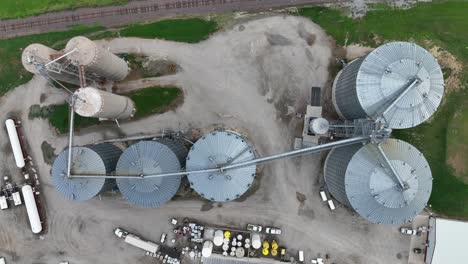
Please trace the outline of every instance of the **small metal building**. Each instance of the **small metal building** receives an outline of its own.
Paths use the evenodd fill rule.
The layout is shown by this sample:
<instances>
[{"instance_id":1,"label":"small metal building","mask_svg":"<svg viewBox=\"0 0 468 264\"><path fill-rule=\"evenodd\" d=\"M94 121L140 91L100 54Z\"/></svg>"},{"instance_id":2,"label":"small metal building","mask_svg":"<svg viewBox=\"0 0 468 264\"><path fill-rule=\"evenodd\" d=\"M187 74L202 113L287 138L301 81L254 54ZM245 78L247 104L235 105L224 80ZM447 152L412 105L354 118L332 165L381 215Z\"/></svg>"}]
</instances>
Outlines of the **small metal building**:
<instances>
[{"instance_id":1,"label":"small metal building","mask_svg":"<svg viewBox=\"0 0 468 264\"><path fill-rule=\"evenodd\" d=\"M23 51L21 60L24 68L29 72L35 74L40 74L42 73L47 75L54 79L72 84L79 85L80 83L78 75L71 74L65 70L61 70L60 73L51 71L46 71L45 69L41 69L39 65L44 65L52 60L54 55L59 54L59 52L51 48L41 44L35 43L26 47Z\"/></svg>"},{"instance_id":2,"label":"small metal building","mask_svg":"<svg viewBox=\"0 0 468 264\"><path fill-rule=\"evenodd\" d=\"M126 119L132 117L136 111L134 102L128 97L100 90L90 87L80 88L74 93L77 97L74 108L75 112L82 116L91 117L113 119Z\"/></svg>"},{"instance_id":3,"label":"small metal building","mask_svg":"<svg viewBox=\"0 0 468 264\"><path fill-rule=\"evenodd\" d=\"M430 196L432 188L432 174L428 163L421 152L411 145L403 141L394 139L389 139L380 146L393 167L403 181L407 185L406 189L400 187L398 181L388 168L383 165L384 161L375 144L357 144L333 149L328 155L324 166L325 182L330 194L341 203L354 210L364 218L373 223L398 225L410 221L424 209Z\"/></svg>"},{"instance_id":4,"label":"small metal building","mask_svg":"<svg viewBox=\"0 0 468 264\"><path fill-rule=\"evenodd\" d=\"M359 58L351 62L336 76L332 90L332 96L334 107L341 118L349 120L369 117L374 120L383 120L392 128L399 129L414 127L431 117L441 102L444 91L444 83L442 71L435 58L425 49L413 43L403 42L392 42L383 45L371 52L367 56Z\"/></svg>"},{"instance_id":5,"label":"small metal building","mask_svg":"<svg viewBox=\"0 0 468 264\"><path fill-rule=\"evenodd\" d=\"M187 171L215 168L219 166L237 163L255 159L254 151L251 145L242 137L234 132L222 131L216 131L208 134L199 139L191 148L187 157ZM256 165L249 166L230 170L224 172L188 174L188 178L193 189L203 197L212 201L224 202L233 200L238 198L248 190L252 184L256 175Z\"/></svg>"},{"instance_id":6,"label":"small metal building","mask_svg":"<svg viewBox=\"0 0 468 264\"><path fill-rule=\"evenodd\" d=\"M187 150L180 142L172 140L163 139L155 141L141 141L131 146L124 151L117 164L116 175L146 175L162 173L178 172L184 167ZM132 204L142 207L158 207L170 200L176 193L180 186L181 180L181 176L169 176L165 177L149 178L141 179L117 178L117 184L121 193Z\"/></svg>"},{"instance_id":7,"label":"small metal building","mask_svg":"<svg viewBox=\"0 0 468 264\"><path fill-rule=\"evenodd\" d=\"M76 52L70 53L67 57L71 62L77 66L84 66L87 70L95 73L109 80L118 81L125 79L129 72L129 67L125 61L109 51L99 46L94 42L83 36L78 36L69 40L63 52L68 53L76 48Z\"/></svg>"},{"instance_id":8,"label":"small metal building","mask_svg":"<svg viewBox=\"0 0 468 264\"><path fill-rule=\"evenodd\" d=\"M66 198L70 200L82 201L91 199L100 193L111 190L115 185L115 179L93 178L67 178L68 149L64 149L55 160L52 166L52 180L57 191L61 193ZM104 144L88 145L81 147L72 147L72 174L99 175L104 175L109 174L114 171L118 160L122 152L119 148L111 144L103 143Z\"/></svg>"}]
</instances>

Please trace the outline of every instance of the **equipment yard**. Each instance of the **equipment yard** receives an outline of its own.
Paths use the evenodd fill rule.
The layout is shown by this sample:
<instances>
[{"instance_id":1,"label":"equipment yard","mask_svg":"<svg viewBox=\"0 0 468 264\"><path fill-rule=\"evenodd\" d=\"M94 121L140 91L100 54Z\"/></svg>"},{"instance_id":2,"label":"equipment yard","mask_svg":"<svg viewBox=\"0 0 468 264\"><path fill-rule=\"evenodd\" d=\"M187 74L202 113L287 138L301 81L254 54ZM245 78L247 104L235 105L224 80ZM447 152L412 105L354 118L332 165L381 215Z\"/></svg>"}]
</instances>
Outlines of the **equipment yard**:
<instances>
[{"instance_id":1,"label":"equipment yard","mask_svg":"<svg viewBox=\"0 0 468 264\"><path fill-rule=\"evenodd\" d=\"M0 68L0 136L1 140L0 185L0 264L118 264L122 263L199 264L289 263L294 264L455 264L467 262L462 246L468 223L444 218L464 216L467 185L463 183L464 163L463 105L466 100L466 35L461 30L468 21L462 10L468 10L468 3L445 1L437 2L365 0L269 0L119 1L110 7L106 1L59 1L46 7L38 4L25 11L6 3L10 11L0 12L0 22L1 54L5 62ZM76 4L85 8L65 10Z\"/></svg>"},{"instance_id":2,"label":"equipment yard","mask_svg":"<svg viewBox=\"0 0 468 264\"><path fill-rule=\"evenodd\" d=\"M42 119L34 119L23 123L23 131L40 176L47 217L47 233L37 236L32 235L24 212L15 207L13 213L1 212L0 217L0 253L14 263L58 263L64 260L75 263L154 263L154 258L145 255L143 251L126 245L116 238L113 231L118 226L139 233L148 240L158 241L162 234L171 228L168 219L173 217L193 219L222 226L245 226L249 223L282 228L280 239L292 254L303 249L306 260L329 254L331 263L407 263L410 238L400 234L398 228L371 224L340 205L332 212L320 198L319 191L323 184L322 169L323 154L314 154L275 162L260 167L255 186L242 200L225 203L208 202L199 198L192 199L178 198L156 209L144 209L129 205L118 193L107 193L87 202L66 201L55 189L49 176L51 167L44 162L41 146L45 140L59 153L67 146L68 136L57 136L50 125ZM241 21L197 44L186 44L153 39L125 38L98 41L99 45L108 46L113 53L134 53L146 56L153 60L168 60L176 63L180 69L176 74L150 78L146 86L170 85L182 88L184 95L184 102L172 111L133 121L120 122L120 128L113 124L82 129L75 133L74 144L81 146L112 138L159 133L164 130L181 131L198 131L202 135L218 127L238 131L253 143L258 157L291 150L295 136L301 136L303 122L296 114L305 112L311 86L323 87L327 95L333 76L328 72L336 49L322 29L305 18L287 16L274 16ZM68 93L49 86L43 77L35 76L33 80L6 94L1 100L1 118L5 119L13 114L26 121L30 105L62 103ZM22 176L14 165L7 141L3 141L1 170L19 182ZM6 139L6 131L1 129L1 136Z\"/></svg>"}]
</instances>

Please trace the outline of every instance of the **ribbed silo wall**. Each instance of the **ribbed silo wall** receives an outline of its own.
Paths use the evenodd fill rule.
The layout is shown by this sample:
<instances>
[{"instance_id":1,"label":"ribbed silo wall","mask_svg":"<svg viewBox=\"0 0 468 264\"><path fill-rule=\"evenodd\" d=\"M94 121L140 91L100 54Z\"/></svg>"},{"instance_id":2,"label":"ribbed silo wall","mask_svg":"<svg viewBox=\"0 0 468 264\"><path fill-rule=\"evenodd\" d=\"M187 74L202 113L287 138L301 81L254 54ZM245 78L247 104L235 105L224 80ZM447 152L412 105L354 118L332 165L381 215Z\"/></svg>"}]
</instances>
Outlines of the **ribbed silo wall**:
<instances>
[{"instance_id":1,"label":"ribbed silo wall","mask_svg":"<svg viewBox=\"0 0 468 264\"><path fill-rule=\"evenodd\" d=\"M347 196L345 189L345 179L346 171L350 161L354 155L363 145L359 144L356 144L347 146L333 149L328 155L325 162L324 167L325 182L328 189L332 196L338 200L341 203L351 208L352 208Z\"/></svg>"},{"instance_id":2,"label":"ribbed silo wall","mask_svg":"<svg viewBox=\"0 0 468 264\"><path fill-rule=\"evenodd\" d=\"M100 143L102 144L90 145L84 146L91 149L99 155L103 161L106 169L106 174L109 175L110 173L115 171L117 163L119 158L123 152L121 149L114 145L107 143ZM112 190L116 187L115 179L106 179L103 187L100 193Z\"/></svg>"},{"instance_id":3,"label":"ribbed silo wall","mask_svg":"<svg viewBox=\"0 0 468 264\"><path fill-rule=\"evenodd\" d=\"M165 145L172 150L177 157L180 163L181 167L185 167L186 159L188 154L188 150L187 149L182 142L178 140L166 139L159 139L155 141Z\"/></svg>"},{"instance_id":4,"label":"ribbed silo wall","mask_svg":"<svg viewBox=\"0 0 468 264\"><path fill-rule=\"evenodd\" d=\"M366 57L362 57L353 61L346 66L337 77L336 83L333 87L333 99L335 107L337 107L338 112L341 118L346 119L351 119L366 118L367 116L360 103L357 95L356 82L358 73L361 65L365 58Z\"/></svg>"}]
</instances>

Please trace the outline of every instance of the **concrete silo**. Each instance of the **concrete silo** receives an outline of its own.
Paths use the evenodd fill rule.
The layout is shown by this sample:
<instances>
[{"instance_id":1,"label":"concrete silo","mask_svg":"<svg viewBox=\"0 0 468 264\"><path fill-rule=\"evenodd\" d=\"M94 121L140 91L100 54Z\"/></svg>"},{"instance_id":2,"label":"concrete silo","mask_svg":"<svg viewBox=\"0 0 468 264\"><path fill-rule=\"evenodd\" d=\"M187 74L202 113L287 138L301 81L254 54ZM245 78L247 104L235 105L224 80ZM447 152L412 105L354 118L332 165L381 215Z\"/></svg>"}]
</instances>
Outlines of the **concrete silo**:
<instances>
[{"instance_id":1,"label":"concrete silo","mask_svg":"<svg viewBox=\"0 0 468 264\"><path fill-rule=\"evenodd\" d=\"M123 80L129 74L129 67L125 61L109 51L99 46L94 42L83 36L78 36L69 40L63 52L68 53L73 50L77 50L66 56L71 62L77 66L84 66L87 70L95 73L98 75L110 80L117 81Z\"/></svg>"},{"instance_id":2,"label":"concrete silo","mask_svg":"<svg viewBox=\"0 0 468 264\"><path fill-rule=\"evenodd\" d=\"M68 149L64 149L55 160L52 166L52 180L57 191L61 193L66 198L70 200L82 201L90 199L101 193L112 189L115 185L115 179L95 178L67 178ZM114 171L118 160L122 152L119 148L111 144L103 143L104 144L90 145L79 147L72 147L72 157L71 170L72 174L95 175L107 175Z\"/></svg>"},{"instance_id":3,"label":"concrete silo","mask_svg":"<svg viewBox=\"0 0 468 264\"><path fill-rule=\"evenodd\" d=\"M432 188L432 176L430 168L424 156L413 146L403 141L394 139L389 139L379 146L371 143L365 145L359 144L351 145L334 149L328 154L324 167L325 181L329 192L341 203L352 209L364 218L373 223L398 225L410 221L424 209L430 196Z\"/></svg>"},{"instance_id":4,"label":"concrete silo","mask_svg":"<svg viewBox=\"0 0 468 264\"><path fill-rule=\"evenodd\" d=\"M74 92L77 98L74 108L75 112L82 116L91 117L113 119L126 119L132 117L136 111L134 102L130 98L123 96L100 90L90 87L81 88Z\"/></svg>"},{"instance_id":5,"label":"concrete silo","mask_svg":"<svg viewBox=\"0 0 468 264\"><path fill-rule=\"evenodd\" d=\"M187 171L209 169L217 167L252 160L256 158L252 147L246 140L236 133L225 131L218 131L209 133L201 138L193 145L188 154L186 167ZM224 202L233 200L238 198L250 188L256 175L256 164L244 167L238 168L221 172L188 174L188 178L193 189L203 197L212 201Z\"/></svg>"},{"instance_id":6,"label":"concrete silo","mask_svg":"<svg viewBox=\"0 0 468 264\"><path fill-rule=\"evenodd\" d=\"M118 162L116 171L116 175L146 175L175 172L179 172L185 164L187 150L181 143L171 140L160 140L156 141L141 141L131 146L123 153ZM119 189L129 203L142 207L158 207L170 200L175 195L179 188L181 181L181 176L165 176L167 177L141 178L124 178L116 180Z\"/></svg>"},{"instance_id":7,"label":"concrete silo","mask_svg":"<svg viewBox=\"0 0 468 264\"><path fill-rule=\"evenodd\" d=\"M444 83L442 71L436 60L428 51L413 43L401 42L393 42L383 45L371 52L367 56L359 58L349 63L336 77L333 85L332 94L333 104L340 117L347 120L365 118L386 122L390 128L399 129L413 127L418 125L428 119L435 112L441 101L444 91Z\"/></svg>"},{"instance_id":8,"label":"concrete silo","mask_svg":"<svg viewBox=\"0 0 468 264\"><path fill-rule=\"evenodd\" d=\"M34 43L26 47L23 51L21 60L24 68L29 72L35 74L42 74L47 75L56 80L77 85L80 85L79 75L73 73L77 73L77 68L71 65L64 69L58 69L55 71L51 71L46 69L45 64L46 64L54 59L53 57L60 53L53 49L48 47L41 44Z\"/></svg>"}]
</instances>

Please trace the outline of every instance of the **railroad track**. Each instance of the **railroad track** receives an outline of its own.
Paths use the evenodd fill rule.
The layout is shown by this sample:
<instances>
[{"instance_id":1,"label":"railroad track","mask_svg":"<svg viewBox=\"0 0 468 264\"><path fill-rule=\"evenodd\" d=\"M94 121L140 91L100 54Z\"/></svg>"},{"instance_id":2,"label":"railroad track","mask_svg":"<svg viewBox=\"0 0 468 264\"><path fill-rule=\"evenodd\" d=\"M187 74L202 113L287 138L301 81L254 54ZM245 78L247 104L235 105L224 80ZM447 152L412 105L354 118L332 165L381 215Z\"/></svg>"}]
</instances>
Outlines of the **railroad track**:
<instances>
[{"instance_id":1,"label":"railroad track","mask_svg":"<svg viewBox=\"0 0 468 264\"><path fill-rule=\"evenodd\" d=\"M54 17L39 18L31 21L28 18L19 20L8 20L0 21L0 32L18 31L24 29L29 29L48 25L70 23L74 23L78 24L87 20L107 17L111 17L160 12L164 10L168 11L180 9L187 9L211 6L217 6L238 4L239 5L250 3L256 3L260 5L264 3L272 4L277 3L276 6L287 5L292 5L295 3L305 1L279 1L257 0L185 0L183 1L176 1L159 4L144 5L133 7L125 7L119 8L111 7L111 10L103 10L105 9L110 9L103 6L102 11L98 11L79 14L77 11L76 14ZM311 3L320 4L343 2L338 0L317 0L313 1L306 1Z\"/></svg>"}]
</instances>

